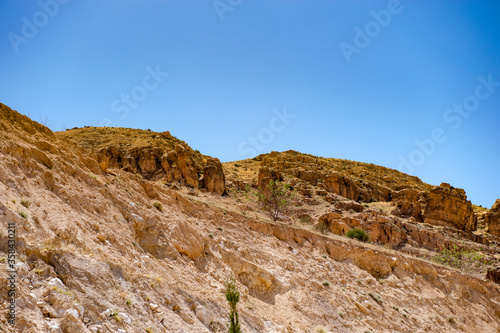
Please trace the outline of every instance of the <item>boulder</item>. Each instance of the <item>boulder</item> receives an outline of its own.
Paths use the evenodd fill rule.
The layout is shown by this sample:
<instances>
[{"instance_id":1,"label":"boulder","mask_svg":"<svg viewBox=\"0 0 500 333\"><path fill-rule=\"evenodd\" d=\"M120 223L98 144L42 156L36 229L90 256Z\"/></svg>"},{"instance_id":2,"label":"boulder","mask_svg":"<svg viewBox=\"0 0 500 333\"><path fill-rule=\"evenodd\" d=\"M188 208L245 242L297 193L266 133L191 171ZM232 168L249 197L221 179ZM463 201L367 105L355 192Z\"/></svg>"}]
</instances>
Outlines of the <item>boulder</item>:
<instances>
[{"instance_id":1,"label":"boulder","mask_svg":"<svg viewBox=\"0 0 500 333\"><path fill-rule=\"evenodd\" d=\"M216 158L209 158L203 170L202 187L207 189L210 192L215 193L221 195L225 193L225 177L222 166L221 162Z\"/></svg>"},{"instance_id":2,"label":"boulder","mask_svg":"<svg viewBox=\"0 0 500 333\"><path fill-rule=\"evenodd\" d=\"M342 212L339 210L334 210L320 216L318 222L324 224L327 230L337 234L342 234L336 231L338 231L342 229L343 228L337 226L338 223L342 222Z\"/></svg>"},{"instance_id":3,"label":"boulder","mask_svg":"<svg viewBox=\"0 0 500 333\"><path fill-rule=\"evenodd\" d=\"M214 320L214 316L213 313L208 310L204 307L200 305L197 305L195 309L195 313L198 319L206 326L210 325L213 321Z\"/></svg>"},{"instance_id":4,"label":"boulder","mask_svg":"<svg viewBox=\"0 0 500 333\"><path fill-rule=\"evenodd\" d=\"M334 204L334 206L337 208L346 211L353 210L357 212L362 212L364 209L363 205L360 204L360 203L353 201L339 201Z\"/></svg>"},{"instance_id":5,"label":"boulder","mask_svg":"<svg viewBox=\"0 0 500 333\"><path fill-rule=\"evenodd\" d=\"M324 181L325 186L326 184L326 189L328 192L335 193L349 199L356 201L359 199L359 190L351 179L347 176L337 172L332 172Z\"/></svg>"},{"instance_id":6,"label":"boulder","mask_svg":"<svg viewBox=\"0 0 500 333\"><path fill-rule=\"evenodd\" d=\"M476 230L477 220L470 201L468 201L464 190L462 189L455 188L446 183L441 184L430 191L426 204L424 214L425 222L431 224L436 225L449 226L468 231Z\"/></svg>"},{"instance_id":7,"label":"boulder","mask_svg":"<svg viewBox=\"0 0 500 333\"><path fill-rule=\"evenodd\" d=\"M202 256L204 252L205 244L205 240L203 236L197 231L187 223L184 221L179 221L177 225L175 225L170 234L169 240L173 245L179 253L184 254L192 260L196 260Z\"/></svg>"},{"instance_id":8,"label":"boulder","mask_svg":"<svg viewBox=\"0 0 500 333\"><path fill-rule=\"evenodd\" d=\"M486 224L488 227L488 232L496 236L500 236L500 199L497 199L496 201L490 210L484 215L484 219Z\"/></svg>"}]
</instances>

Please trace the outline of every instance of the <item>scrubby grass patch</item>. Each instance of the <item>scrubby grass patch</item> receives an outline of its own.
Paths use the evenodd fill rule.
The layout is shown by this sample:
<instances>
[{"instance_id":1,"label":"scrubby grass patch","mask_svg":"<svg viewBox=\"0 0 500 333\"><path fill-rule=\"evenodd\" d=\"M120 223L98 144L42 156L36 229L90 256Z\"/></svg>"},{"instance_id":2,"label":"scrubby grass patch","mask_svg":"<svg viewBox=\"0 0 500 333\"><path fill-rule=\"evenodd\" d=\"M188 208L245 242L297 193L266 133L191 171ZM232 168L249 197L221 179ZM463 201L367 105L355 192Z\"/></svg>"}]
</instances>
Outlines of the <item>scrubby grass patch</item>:
<instances>
[{"instance_id":1,"label":"scrubby grass patch","mask_svg":"<svg viewBox=\"0 0 500 333\"><path fill-rule=\"evenodd\" d=\"M346 237L353 239L358 239L359 241L366 242L369 240L369 236L364 230L360 229L351 229L346 233Z\"/></svg>"},{"instance_id":2,"label":"scrubby grass patch","mask_svg":"<svg viewBox=\"0 0 500 333\"><path fill-rule=\"evenodd\" d=\"M431 259L436 262L453 268L458 269L466 273L483 273L487 264L488 264L486 255L478 251L464 248L459 248L457 245L453 244L448 248L444 249L434 257Z\"/></svg>"}]
</instances>

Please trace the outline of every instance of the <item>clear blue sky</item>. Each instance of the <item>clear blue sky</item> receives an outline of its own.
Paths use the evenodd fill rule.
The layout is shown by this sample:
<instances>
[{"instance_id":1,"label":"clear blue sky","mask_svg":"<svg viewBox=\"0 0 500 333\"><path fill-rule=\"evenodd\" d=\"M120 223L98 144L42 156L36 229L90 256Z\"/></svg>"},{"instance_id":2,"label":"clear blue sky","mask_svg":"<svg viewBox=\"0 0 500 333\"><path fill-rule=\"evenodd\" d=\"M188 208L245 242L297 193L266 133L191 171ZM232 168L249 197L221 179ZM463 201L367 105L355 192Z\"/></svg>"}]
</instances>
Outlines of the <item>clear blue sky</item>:
<instances>
[{"instance_id":1,"label":"clear blue sky","mask_svg":"<svg viewBox=\"0 0 500 333\"><path fill-rule=\"evenodd\" d=\"M169 131L203 153L218 157L223 161L238 160L274 150L292 149L311 154L373 163L409 172L432 184L447 182L464 189L473 203L489 207L500 197L500 130L500 2L496 0L400 1L307 0L130 1L64 0L19 1L1 0L0 5L0 101L37 121L48 119L48 126L55 131L88 125L103 125Z\"/></svg>"}]
</instances>

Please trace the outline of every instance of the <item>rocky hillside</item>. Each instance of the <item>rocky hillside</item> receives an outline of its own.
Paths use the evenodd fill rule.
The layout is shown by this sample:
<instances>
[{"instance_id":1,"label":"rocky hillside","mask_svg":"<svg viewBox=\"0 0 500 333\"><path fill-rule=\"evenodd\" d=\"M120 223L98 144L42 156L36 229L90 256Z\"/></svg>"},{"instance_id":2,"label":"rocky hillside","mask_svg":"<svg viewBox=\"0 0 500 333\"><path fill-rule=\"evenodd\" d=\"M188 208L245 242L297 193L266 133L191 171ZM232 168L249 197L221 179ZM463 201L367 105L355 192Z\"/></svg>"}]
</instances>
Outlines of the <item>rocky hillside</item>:
<instances>
[{"instance_id":1,"label":"rocky hillside","mask_svg":"<svg viewBox=\"0 0 500 333\"><path fill-rule=\"evenodd\" d=\"M249 160L221 164L218 160L201 154L167 133L111 128L85 128L56 133L0 103L0 332L225 332L229 309L224 296L224 281L232 274L236 279L242 297L238 306L243 332L498 332L500 328L500 288L494 268L499 259L498 206L484 212L475 212L463 191L444 184L434 187L396 171L363 163L319 158L294 152L272 153ZM274 223L259 207L251 194L270 179L283 180L293 187L292 206ZM352 228L361 228L369 233L370 241L364 243L344 236ZM445 249L457 248L465 265L450 267ZM13 298L15 302L15 326L10 325L9 306ZM9 256L9 239L15 239L15 261ZM8 294L14 285L15 295Z\"/></svg>"}]
</instances>

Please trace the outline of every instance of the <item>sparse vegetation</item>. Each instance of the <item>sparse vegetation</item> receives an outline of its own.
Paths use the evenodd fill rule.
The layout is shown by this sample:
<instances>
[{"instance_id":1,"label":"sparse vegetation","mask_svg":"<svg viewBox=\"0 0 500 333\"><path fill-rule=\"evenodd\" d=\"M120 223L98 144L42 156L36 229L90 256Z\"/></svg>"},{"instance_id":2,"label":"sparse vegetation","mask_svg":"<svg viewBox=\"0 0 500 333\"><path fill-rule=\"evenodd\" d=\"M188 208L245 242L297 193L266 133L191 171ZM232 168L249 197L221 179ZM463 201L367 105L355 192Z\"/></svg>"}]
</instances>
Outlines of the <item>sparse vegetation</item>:
<instances>
[{"instance_id":1,"label":"sparse vegetation","mask_svg":"<svg viewBox=\"0 0 500 333\"><path fill-rule=\"evenodd\" d=\"M28 213L23 211L19 211L19 215L25 219L28 219Z\"/></svg>"},{"instance_id":2,"label":"sparse vegetation","mask_svg":"<svg viewBox=\"0 0 500 333\"><path fill-rule=\"evenodd\" d=\"M234 277L230 277L225 284L226 289L225 294L226 300L228 301L230 308L230 312L229 317L230 321L228 327L228 333L241 333L241 328L239 322L239 316L237 310L237 304L239 301L240 295Z\"/></svg>"},{"instance_id":3,"label":"sparse vegetation","mask_svg":"<svg viewBox=\"0 0 500 333\"><path fill-rule=\"evenodd\" d=\"M245 305L246 308L250 310L254 310L255 309L255 305L253 303L249 302L248 301Z\"/></svg>"},{"instance_id":4,"label":"sparse vegetation","mask_svg":"<svg viewBox=\"0 0 500 333\"><path fill-rule=\"evenodd\" d=\"M114 311L116 312L112 312L109 316L113 318L118 322L122 321L121 320L119 316L118 317L118 312Z\"/></svg>"},{"instance_id":5,"label":"sparse vegetation","mask_svg":"<svg viewBox=\"0 0 500 333\"><path fill-rule=\"evenodd\" d=\"M29 209L31 205L31 201L28 199L23 198L23 199L20 200L21 205L22 205L28 209Z\"/></svg>"},{"instance_id":6,"label":"sparse vegetation","mask_svg":"<svg viewBox=\"0 0 500 333\"><path fill-rule=\"evenodd\" d=\"M306 214L301 214L298 216L298 220L302 223L311 223L312 221L312 219L310 215Z\"/></svg>"},{"instance_id":7,"label":"sparse vegetation","mask_svg":"<svg viewBox=\"0 0 500 333\"><path fill-rule=\"evenodd\" d=\"M323 286L328 287L330 285L329 281L325 280L322 282L322 284Z\"/></svg>"},{"instance_id":8,"label":"sparse vegetation","mask_svg":"<svg viewBox=\"0 0 500 333\"><path fill-rule=\"evenodd\" d=\"M441 264L449 266L467 273L481 273L484 271L486 263L486 256L481 252L464 248L460 248L453 243L452 246L444 249L433 258L433 260Z\"/></svg>"},{"instance_id":9,"label":"sparse vegetation","mask_svg":"<svg viewBox=\"0 0 500 333\"><path fill-rule=\"evenodd\" d=\"M381 304L383 303L383 301L380 295L370 292L367 294L378 303Z\"/></svg>"},{"instance_id":10,"label":"sparse vegetation","mask_svg":"<svg viewBox=\"0 0 500 333\"><path fill-rule=\"evenodd\" d=\"M276 181L270 181L266 189L259 188L257 195L259 204L260 204L263 210L267 211L272 220L275 221L279 218L280 214L284 213L287 207L290 205L291 201L292 192L290 190L290 185L288 184Z\"/></svg>"},{"instance_id":11,"label":"sparse vegetation","mask_svg":"<svg viewBox=\"0 0 500 333\"><path fill-rule=\"evenodd\" d=\"M325 234L327 230L327 229L326 225L322 222L319 222L315 224L313 228L314 230L319 232L323 234Z\"/></svg>"},{"instance_id":12,"label":"sparse vegetation","mask_svg":"<svg viewBox=\"0 0 500 333\"><path fill-rule=\"evenodd\" d=\"M154 200L153 205L158 211L163 211L163 204L159 201L155 201Z\"/></svg>"},{"instance_id":13,"label":"sparse vegetation","mask_svg":"<svg viewBox=\"0 0 500 333\"><path fill-rule=\"evenodd\" d=\"M323 326L319 325L315 327L314 330L315 333L327 333L327 331Z\"/></svg>"},{"instance_id":14,"label":"sparse vegetation","mask_svg":"<svg viewBox=\"0 0 500 333\"><path fill-rule=\"evenodd\" d=\"M346 233L346 237L353 239L358 239L359 241L366 242L369 240L369 236L364 230L360 229L351 229Z\"/></svg>"}]
</instances>

